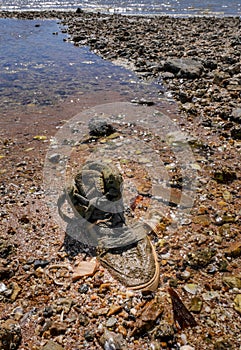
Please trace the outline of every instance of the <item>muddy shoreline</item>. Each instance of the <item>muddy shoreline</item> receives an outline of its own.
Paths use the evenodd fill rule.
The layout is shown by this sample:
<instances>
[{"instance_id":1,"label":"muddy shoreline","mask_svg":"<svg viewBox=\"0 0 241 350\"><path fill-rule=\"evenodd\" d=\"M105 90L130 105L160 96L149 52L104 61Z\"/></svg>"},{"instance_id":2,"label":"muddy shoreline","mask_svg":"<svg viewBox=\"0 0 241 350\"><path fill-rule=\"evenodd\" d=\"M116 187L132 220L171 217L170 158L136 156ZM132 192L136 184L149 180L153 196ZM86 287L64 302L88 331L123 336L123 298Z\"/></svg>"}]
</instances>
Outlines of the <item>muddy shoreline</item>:
<instances>
[{"instance_id":1,"label":"muddy shoreline","mask_svg":"<svg viewBox=\"0 0 241 350\"><path fill-rule=\"evenodd\" d=\"M22 19L42 19L53 18L59 21L61 30L69 34L69 40L76 46L86 45L103 58L129 67L137 73L143 81L157 79L166 86L152 102L157 105L163 100L174 100L177 106L172 116L181 130L189 135L188 142L194 154L197 185L194 204L189 213L184 214L182 224L174 222L178 207L178 199L186 180L180 174L180 165L175 162L173 151L153 135L149 135L153 145L169 175L168 186L173 190L173 201L168 207L169 215L161 220L158 230L150 235L158 255L161 273L160 284L156 292L149 295L128 291L116 281L100 266L93 276L84 276L74 283L72 276L82 260L89 261L92 257L85 252L71 257L63 245L64 235L51 216L45 200L43 185L43 169L46 153L56 132L75 114L98 104L123 101L122 95L101 92L84 97L79 103L67 103L37 111L32 107L23 110L20 116L14 113L4 116L4 127L0 132L0 159L2 163L0 174L1 209L0 250L0 344L4 350L12 348L22 350L112 349L113 343L117 349L139 350L178 349L185 350L224 349L240 350L241 280L241 232L240 228L241 186L240 158L241 148L241 73L240 69L241 35L240 19L236 17L218 18L199 17L187 18L157 17L144 17L51 11L47 12L1 12L0 16ZM124 178L137 178L138 196L132 214L145 217L151 200L150 188L146 187L147 179L142 169L143 163L138 166L127 161L118 151L118 146L126 135L132 139L138 134L143 143L145 138L136 125L128 129L121 128L116 139L105 138L84 147L76 146L72 162L76 165L77 157L114 144L117 148L115 161L121 166ZM197 325L193 323L186 328L176 324L168 290L172 286L195 319ZM148 302L159 305L161 312L155 317L148 312ZM138 149L142 163L147 156ZM181 142L179 133L174 141Z\"/></svg>"}]
</instances>

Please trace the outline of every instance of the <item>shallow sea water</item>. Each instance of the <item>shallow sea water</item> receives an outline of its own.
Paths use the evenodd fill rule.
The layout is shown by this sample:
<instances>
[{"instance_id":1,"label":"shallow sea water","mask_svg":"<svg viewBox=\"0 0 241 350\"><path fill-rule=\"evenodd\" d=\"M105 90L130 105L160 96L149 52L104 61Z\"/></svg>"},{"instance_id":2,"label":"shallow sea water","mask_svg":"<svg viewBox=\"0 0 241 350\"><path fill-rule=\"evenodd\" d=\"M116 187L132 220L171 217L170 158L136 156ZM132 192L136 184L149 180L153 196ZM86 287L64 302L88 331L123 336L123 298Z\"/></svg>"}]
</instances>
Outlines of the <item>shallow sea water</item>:
<instances>
[{"instance_id":1,"label":"shallow sea water","mask_svg":"<svg viewBox=\"0 0 241 350\"><path fill-rule=\"evenodd\" d=\"M149 94L156 93L160 87L158 84L150 84L147 89L137 76L126 69L102 59L93 53L89 51L88 47L75 47L74 44L63 41L67 37L61 33L60 27L56 21L48 20L28 20L0 19L1 32L0 37L0 44L1 48L0 59L0 106L1 110L27 105L51 105L73 95L80 96L84 93L92 93L98 91L117 91L127 96L144 93L147 98Z\"/></svg>"},{"instance_id":2,"label":"shallow sea water","mask_svg":"<svg viewBox=\"0 0 241 350\"><path fill-rule=\"evenodd\" d=\"M213 15L211 14L220 15L241 15L241 0L202 0L204 1L196 0L170 0L166 1L160 0L94 0L56 0L52 1L46 0L0 0L1 9L5 10L22 9L20 10L39 9L75 9L79 7L83 8L84 10L125 13L130 14L160 14L183 15Z\"/></svg>"}]
</instances>

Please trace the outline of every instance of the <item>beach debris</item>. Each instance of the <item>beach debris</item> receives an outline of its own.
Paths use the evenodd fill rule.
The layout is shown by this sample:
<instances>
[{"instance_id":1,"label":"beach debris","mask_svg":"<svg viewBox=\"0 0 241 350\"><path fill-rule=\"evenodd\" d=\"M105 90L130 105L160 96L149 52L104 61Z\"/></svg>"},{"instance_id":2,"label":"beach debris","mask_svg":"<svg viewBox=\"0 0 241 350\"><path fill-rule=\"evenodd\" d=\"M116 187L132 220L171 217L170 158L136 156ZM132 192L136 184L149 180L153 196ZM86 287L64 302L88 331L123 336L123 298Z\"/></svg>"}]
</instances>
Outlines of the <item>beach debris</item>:
<instances>
[{"instance_id":1,"label":"beach debris","mask_svg":"<svg viewBox=\"0 0 241 350\"><path fill-rule=\"evenodd\" d=\"M32 138L35 140L43 141L47 140L47 136L45 135L37 135Z\"/></svg>"},{"instance_id":2,"label":"beach debris","mask_svg":"<svg viewBox=\"0 0 241 350\"><path fill-rule=\"evenodd\" d=\"M157 319L161 316L164 310L164 305L162 304L163 300L161 296L157 294L154 299L151 300L146 303L142 309L138 312L137 319L134 325L134 328L131 333L131 336L137 336L146 332L150 331L156 324Z\"/></svg>"},{"instance_id":3,"label":"beach debris","mask_svg":"<svg viewBox=\"0 0 241 350\"><path fill-rule=\"evenodd\" d=\"M183 303L180 298L176 291L173 288L169 287L168 290L171 297L172 303L174 320L179 329L184 329L188 327L193 327L197 326L197 323L194 318L190 312Z\"/></svg>"}]
</instances>

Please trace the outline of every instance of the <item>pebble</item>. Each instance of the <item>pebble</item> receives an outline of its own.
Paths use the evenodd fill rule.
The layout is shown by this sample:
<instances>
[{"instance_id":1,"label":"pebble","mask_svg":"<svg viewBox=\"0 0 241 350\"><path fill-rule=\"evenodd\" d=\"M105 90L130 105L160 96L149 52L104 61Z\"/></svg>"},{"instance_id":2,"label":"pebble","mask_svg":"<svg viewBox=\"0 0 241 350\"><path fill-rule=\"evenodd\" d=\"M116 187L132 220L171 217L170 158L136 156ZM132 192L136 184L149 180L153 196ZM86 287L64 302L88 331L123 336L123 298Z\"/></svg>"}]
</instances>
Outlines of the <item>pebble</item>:
<instances>
[{"instance_id":1,"label":"pebble","mask_svg":"<svg viewBox=\"0 0 241 350\"><path fill-rule=\"evenodd\" d=\"M51 340L50 339L44 347L43 346L41 350L64 350L64 348L62 346Z\"/></svg>"},{"instance_id":2,"label":"pebble","mask_svg":"<svg viewBox=\"0 0 241 350\"><path fill-rule=\"evenodd\" d=\"M89 289L89 285L87 284L83 284L78 288L78 292L81 294L85 294L88 293Z\"/></svg>"},{"instance_id":3,"label":"pebble","mask_svg":"<svg viewBox=\"0 0 241 350\"><path fill-rule=\"evenodd\" d=\"M190 284L185 284L183 288L184 288L185 292L186 290L187 292L195 295L196 294L198 290L198 286L197 284L189 283Z\"/></svg>"},{"instance_id":4,"label":"pebble","mask_svg":"<svg viewBox=\"0 0 241 350\"><path fill-rule=\"evenodd\" d=\"M106 327L109 328L113 328L117 323L117 319L115 317L110 317L107 321L106 323Z\"/></svg>"},{"instance_id":5,"label":"pebble","mask_svg":"<svg viewBox=\"0 0 241 350\"><path fill-rule=\"evenodd\" d=\"M241 294L237 294L234 300L234 308L241 316Z\"/></svg>"}]
</instances>

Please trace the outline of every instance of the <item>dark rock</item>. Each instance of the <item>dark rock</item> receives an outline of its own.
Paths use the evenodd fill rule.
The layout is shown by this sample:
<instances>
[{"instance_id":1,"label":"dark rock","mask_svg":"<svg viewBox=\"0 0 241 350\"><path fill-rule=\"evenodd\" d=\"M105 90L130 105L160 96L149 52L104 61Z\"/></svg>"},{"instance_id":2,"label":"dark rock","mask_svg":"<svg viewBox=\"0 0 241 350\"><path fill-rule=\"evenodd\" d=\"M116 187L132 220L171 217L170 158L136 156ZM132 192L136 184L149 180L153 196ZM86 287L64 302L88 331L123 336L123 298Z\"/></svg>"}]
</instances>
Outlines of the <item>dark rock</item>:
<instances>
[{"instance_id":1,"label":"dark rock","mask_svg":"<svg viewBox=\"0 0 241 350\"><path fill-rule=\"evenodd\" d=\"M52 316L53 314L53 310L52 306L47 306L44 308L43 315L46 319L47 318Z\"/></svg>"},{"instance_id":2,"label":"dark rock","mask_svg":"<svg viewBox=\"0 0 241 350\"><path fill-rule=\"evenodd\" d=\"M51 163L55 164L59 162L61 155L56 153L51 155L50 154L49 158L48 158Z\"/></svg>"},{"instance_id":3,"label":"dark rock","mask_svg":"<svg viewBox=\"0 0 241 350\"><path fill-rule=\"evenodd\" d=\"M14 245L13 245L6 240L4 239L0 239L0 258L6 259L7 257L13 253L15 249L14 250Z\"/></svg>"},{"instance_id":4,"label":"dark rock","mask_svg":"<svg viewBox=\"0 0 241 350\"><path fill-rule=\"evenodd\" d=\"M21 329L19 323L13 320L9 319L4 322L0 324L0 349L3 350L17 350L21 342L22 337L21 333Z\"/></svg>"},{"instance_id":5,"label":"dark rock","mask_svg":"<svg viewBox=\"0 0 241 350\"><path fill-rule=\"evenodd\" d=\"M83 284L78 288L78 292L82 294L86 294L89 290L89 285L87 284Z\"/></svg>"},{"instance_id":6,"label":"dark rock","mask_svg":"<svg viewBox=\"0 0 241 350\"><path fill-rule=\"evenodd\" d=\"M90 135L100 137L104 136L108 136L117 130L111 125L107 119L105 119L97 117L94 117L90 119L89 124Z\"/></svg>"},{"instance_id":7,"label":"dark rock","mask_svg":"<svg viewBox=\"0 0 241 350\"><path fill-rule=\"evenodd\" d=\"M54 322L51 326L49 330L51 335L53 336L57 336L62 334L66 334L65 333L67 329L67 325L61 322Z\"/></svg>"},{"instance_id":8,"label":"dark rock","mask_svg":"<svg viewBox=\"0 0 241 350\"><path fill-rule=\"evenodd\" d=\"M239 126L237 127L233 127L235 128L231 129L231 137L236 140L241 140L241 127Z\"/></svg>"},{"instance_id":9,"label":"dark rock","mask_svg":"<svg viewBox=\"0 0 241 350\"><path fill-rule=\"evenodd\" d=\"M84 12L81 8L78 7L76 11L76 14L80 14Z\"/></svg>"},{"instance_id":10,"label":"dark rock","mask_svg":"<svg viewBox=\"0 0 241 350\"><path fill-rule=\"evenodd\" d=\"M49 263L49 261L45 260L35 260L34 263L34 268L35 270L40 267L43 268L45 268Z\"/></svg>"},{"instance_id":11,"label":"dark rock","mask_svg":"<svg viewBox=\"0 0 241 350\"><path fill-rule=\"evenodd\" d=\"M212 259L215 254L215 251L211 249L203 249L201 250L197 250L196 252L190 253L187 256L187 262L192 268L196 269L200 268L205 267L210 263Z\"/></svg>"},{"instance_id":12,"label":"dark rock","mask_svg":"<svg viewBox=\"0 0 241 350\"><path fill-rule=\"evenodd\" d=\"M179 77L181 77L189 79L194 79L200 77L203 70L203 65L198 61L188 58L183 58L177 59L167 59L164 65L164 70L168 71L173 73Z\"/></svg>"},{"instance_id":13,"label":"dark rock","mask_svg":"<svg viewBox=\"0 0 241 350\"><path fill-rule=\"evenodd\" d=\"M214 172L213 177L218 183L227 184L237 179L237 177L236 172L231 169L232 168L227 167L223 167L219 169L218 169Z\"/></svg>"},{"instance_id":14,"label":"dark rock","mask_svg":"<svg viewBox=\"0 0 241 350\"><path fill-rule=\"evenodd\" d=\"M204 67L209 69L212 70L217 68L217 62L209 59L205 61L204 62Z\"/></svg>"},{"instance_id":15,"label":"dark rock","mask_svg":"<svg viewBox=\"0 0 241 350\"><path fill-rule=\"evenodd\" d=\"M88 341L93 341L95 337L95 335L93 331L85 331L84 336L84 338Z\"/></svg>"}]
</instances>

